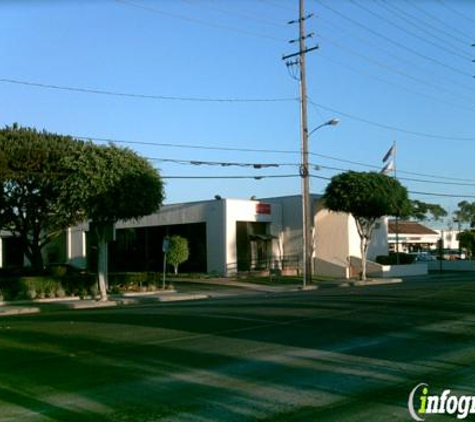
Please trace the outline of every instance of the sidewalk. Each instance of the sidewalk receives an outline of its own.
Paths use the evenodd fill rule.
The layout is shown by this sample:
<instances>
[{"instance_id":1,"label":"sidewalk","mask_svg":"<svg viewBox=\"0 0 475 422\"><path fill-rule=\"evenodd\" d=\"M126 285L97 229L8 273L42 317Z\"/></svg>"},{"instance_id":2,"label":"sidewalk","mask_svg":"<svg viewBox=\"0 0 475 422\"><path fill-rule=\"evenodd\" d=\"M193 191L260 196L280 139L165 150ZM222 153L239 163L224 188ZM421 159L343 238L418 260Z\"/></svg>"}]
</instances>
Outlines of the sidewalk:
<instances>
[{"instance_id":1,"label":"sidewalk","mask_svg":"<svg viewBox=\"0 0 475 422\"><path fill-rule=\"evenodd\" d=\"M187 283L235 287L267 293L276 293L295 292L305 290L313 290L321 288L331 288L357 286L366 286L402 283L402 278L374 279L369 279L365 281L344 279L338 280L321 281L313 283L304 289L301 283L291 284L272 285L252 283L226 278L198 279L174 278L169 280L177 285L181 283Z\"/></svg>"},{"instance_id":2,"label":"sidewalk","mask_svg":"<svg viewBox=\"0 0 475 422\"><path fill-rule=\"evenodd\" d=\"M203 287L201 292L199 286L196 291L188 292L172 290L149 292L128 292L121 294L110 294L107 301L91 299L81 299L77 297L72 297L23 301L0 302L0 316L22 315L71 309L90 309L143 304L198 300L222 297L239 296L245 294L259 293L268 294L297 292L322 288L334 288L356 286L366 286L386 284L401 283L402 279L378 279L368 280L364 282L351 280L322 281L303 288L301 284L271 285L252 283L224 278L202 279L173 278L168 281L179 288L180 284L187 285L194 284ZM233 287L237 289L220 292L218 287ZM216 286L215 290L206 289L204 286Z\"/></svg>"},{"instance_id":3,"label":"sidewalk","mask_svg":"<svg viewBox=\"0 0 475 422\"><path fill-rule=\"evenodd\" d=\"M275 285L269 285L245 282L246 281L239 281L227 278L194 279L180 278L173 278L169 280L176 285L182 283L199 284L232 287L236 287L253 291L267 293L282 293L301 290L301 284Z\"/></svg>"},{"instance_id":4,"label":"sidewalk","mask_svg":"<svg viewBox=\"0 0 475 422\"><path fill-rule=\"evenodd\" d=\"M173 290L159 292L133 292L122 294L110 294L107 301L102 301L94 299L81 299L78 297L72 297L32 300L26 300L6 302L0 302L0 316L6 316L32 314L48 311L53 311L71 309L85 309L104 308L131 305L135 305L143 303L162 302L170 302L209 299L210 296L205 294L195 294L179 293Z\"/></svg>"}]
</instances>

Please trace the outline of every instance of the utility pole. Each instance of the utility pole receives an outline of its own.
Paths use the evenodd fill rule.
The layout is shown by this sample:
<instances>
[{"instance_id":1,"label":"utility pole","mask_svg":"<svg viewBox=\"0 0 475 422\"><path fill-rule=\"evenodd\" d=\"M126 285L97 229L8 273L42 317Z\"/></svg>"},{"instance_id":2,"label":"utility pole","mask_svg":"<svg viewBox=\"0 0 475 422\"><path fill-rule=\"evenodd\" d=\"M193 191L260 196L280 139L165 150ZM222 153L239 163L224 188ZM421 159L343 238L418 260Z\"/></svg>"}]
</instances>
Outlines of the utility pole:
<instances>
[{"instance_id":1,"label":"utility pole","mask_svg":"<svg viewBox=\"0 0 475 422\"><path fill-rule=\"evenodd\" d=\"M283 57L288 67L295 65L299 65L300 71L299 75L300 87L301 134L301 163L300 168L302 199L302 204L303 264L303 289L311 282L312 274L312 266L311 262L313 249L312 244L312 222L313 216L311 212L309 178L309 166L308 139L309 135L307 117L307 100L306 77L306 63L305 58L307 53L318 48L318 45L307 49L305 39L312 37L312 33L306 35L305 28L305 21L314 15L305 15L304 6L304 0L299 0L299 19L288 22L290 24L299 23L299 36L298 40L293 40L289 43L299 42L299 52L292 54ZM298 57L297 61L288 61L294 57Z\"/></svg>"}]
</instances>

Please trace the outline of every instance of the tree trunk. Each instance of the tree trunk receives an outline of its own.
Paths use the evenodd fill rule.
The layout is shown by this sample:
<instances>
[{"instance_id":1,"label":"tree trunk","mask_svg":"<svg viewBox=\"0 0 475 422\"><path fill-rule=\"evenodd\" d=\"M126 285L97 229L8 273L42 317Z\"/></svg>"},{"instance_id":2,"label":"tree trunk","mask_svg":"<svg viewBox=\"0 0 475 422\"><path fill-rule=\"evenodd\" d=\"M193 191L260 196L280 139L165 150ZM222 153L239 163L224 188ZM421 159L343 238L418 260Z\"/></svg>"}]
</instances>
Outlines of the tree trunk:
<instances>
[{"instance_id":1,"label":"tree trunk","mask_svg":"<svg viewBox=\"0 0 475 422\"><path fill-rule=\"evenodd\" d=\"M100 301L105 301L108 299L107 294L107 283L108 259L107 260L108 253L108 245L106 239L104 226L98 224L97 229L97 237L98 259L98 266L97 268L100 297Z\"/></svg>"},{"instance_id":2,"label":"tree trunk","mask_svg":"<svg viewBox=\"0 0 475 422\"><path fill-rule=\"evenodd\" d=\"M44 265L43 257L42 252L42 248L39 243L39 241L35 241L35 239L29 240L28 235L24 234L20 236L22 245L23 253L26 257L30 263L31 267L35 270L35 272L41 273L43 271Z\"/></svg>"},{"instance_id":3,"label":"tree trunk","mask_svg":"<svg viewBox=\"0 0 475 422\"><path fill-rule=\"evenodd\" d=\"M361 249L362 271L361 276L361 280L366 280L366 263L367 243L367 239L363 236L362 238L361 236L361 241L360 245Z\"/></svg>"},{"instance_id":4,"label":"tree trunk","mask_svg":"<svg viewBox=\"0 0 475 422\"><path fill-rule=\"evenodd\" d=\"M43 272L44 267L44 263L43 258L42 251L41 247L37 244L32 244L31 247L31 257L30 259L32 268L39 273Z\"/></svg>"},{"instance_id":5,"label":"tree trunk","mask_svg":"<svg viewBox=\"0 0 475 422\"><path fill-rule=\"evenodd\" d=\"M174 274L177 275L178 275L178 265L174 265Z\"/></svg>"}]
</instances>

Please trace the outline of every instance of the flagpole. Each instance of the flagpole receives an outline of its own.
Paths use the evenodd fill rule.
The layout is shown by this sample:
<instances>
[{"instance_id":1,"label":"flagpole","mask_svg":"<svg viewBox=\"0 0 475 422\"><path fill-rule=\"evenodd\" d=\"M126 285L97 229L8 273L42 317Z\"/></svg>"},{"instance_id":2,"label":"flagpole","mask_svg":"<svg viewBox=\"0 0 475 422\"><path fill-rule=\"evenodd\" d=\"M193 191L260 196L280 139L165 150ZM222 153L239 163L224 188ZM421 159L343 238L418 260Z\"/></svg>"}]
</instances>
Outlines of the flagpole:
<instances>
[{"instance_id":1,"label":"flagpole","mask_svg":"<svg viewBox=\"0 0 475 422\"><path fill-rule=\"evenodd\" d=\"M393 171L393 177L397 180L397 168L396 164L397 162L396 156L397 152L397 145L396 141L393 141L393 144L383 158L384 167L380 172L388 176ZM400 262L399 253L399 217L397 214L395 217L396 245L395 244L396 259L396 263L398 266Z\"/></svg>"},{"instance_id":2,"label":"flagpole","mask_svg":"<svg viewBox=\"0 0 475 422\"><path fill-rule=\"evenodd\" d=\"M395 223L396 229L396 265L400 265L399 246L399 217L400 216L396 215ZM393 166L394 178L397 179L397 145L395 140L392 147L393 151Z\"/></svg>"}]
</instances>

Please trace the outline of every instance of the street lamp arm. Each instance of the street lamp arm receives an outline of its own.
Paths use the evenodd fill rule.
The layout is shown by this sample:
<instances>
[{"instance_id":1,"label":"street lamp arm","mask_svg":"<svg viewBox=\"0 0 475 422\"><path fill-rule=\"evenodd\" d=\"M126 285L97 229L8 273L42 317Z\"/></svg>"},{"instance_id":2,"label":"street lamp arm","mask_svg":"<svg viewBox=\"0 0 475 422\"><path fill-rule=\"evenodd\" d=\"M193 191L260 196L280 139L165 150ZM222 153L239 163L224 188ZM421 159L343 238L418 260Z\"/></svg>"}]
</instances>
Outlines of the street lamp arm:
<instances>
[{"instance_id":1,"label":"street lamp arm","mask_svg":"<svg viewBox=\"0 0 475 422\"><path fill-rule=\"evenodd\" d=\"M338 124L339 123L339 119L335 118L332 118L332 119L326 122L321 124L312 130L308 133L308 136L310 136L316 131L321 128L325 126L334 126Z\"/></svg>"}]
</instances>

